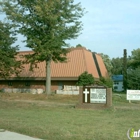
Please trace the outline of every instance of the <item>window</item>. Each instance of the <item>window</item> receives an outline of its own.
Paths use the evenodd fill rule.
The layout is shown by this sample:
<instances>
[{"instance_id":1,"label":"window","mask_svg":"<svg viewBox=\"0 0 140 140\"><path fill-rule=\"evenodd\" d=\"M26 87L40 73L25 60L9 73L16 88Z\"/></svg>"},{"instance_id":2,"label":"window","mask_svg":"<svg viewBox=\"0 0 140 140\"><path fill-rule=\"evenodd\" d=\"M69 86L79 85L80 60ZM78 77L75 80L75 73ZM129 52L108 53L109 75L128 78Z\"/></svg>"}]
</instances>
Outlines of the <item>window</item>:
<instances>
[{"instance_id":1,"label":"window","mask_svg":"<svg viewBox=\"0 0 140 140\"><path fill-rule=\"evenodd\" d=\"M118 82L114 82L115 85L118 85L120 83Z\"/></svg>"},{"instance_id":2,"label":"window","mask_svg":"<svg viewBox=\"0 0 140 140\"><path fill-rule=\"evenodd\" d=\"M118 89L118 87L116 86L114 86L114 89Z\"/></svg>"},{"instance_id":3,"label":"window","mask_svg":"<svg viewBox=\"0 0 140 140\"><path fill-rule=\"evenodd\" d=\"M63 89L63 83L62 82L58 82L58 89L61 90Z\"/></svg>"},{"instance_id":4,"label":"window","mask_svg":"<svg viewBox=\"0 0 140 140\"><path fill-rule=\"evenodd\" d=\"M11 82L12 81L8 82L8 86L12 86L14 84Z\"/></svg>"},{"instance_id":5,"label":"window","mask_svg":"<svg viewBox=\"0 0 140 140\"><path fill-rule=\"evenodd\" d=\"M25 86L30 86L30 82L28 80L26 83L25 81Z\"/></svg>"}]
</instances>

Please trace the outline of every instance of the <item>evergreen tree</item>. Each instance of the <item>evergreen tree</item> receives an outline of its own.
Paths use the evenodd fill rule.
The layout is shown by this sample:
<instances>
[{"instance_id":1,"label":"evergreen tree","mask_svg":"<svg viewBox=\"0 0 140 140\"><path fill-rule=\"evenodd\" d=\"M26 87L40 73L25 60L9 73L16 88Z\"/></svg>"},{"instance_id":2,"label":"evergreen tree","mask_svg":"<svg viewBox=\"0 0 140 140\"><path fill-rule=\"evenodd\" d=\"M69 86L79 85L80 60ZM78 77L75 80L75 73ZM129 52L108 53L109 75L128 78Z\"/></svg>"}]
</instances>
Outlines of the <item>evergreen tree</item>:
<instances>
[{"instance_id":1,"label":"evergreen tree","mask_svg":"<svg viewBox=\"0 0 140 140\"><path fill-rule=\"evenodd\" d=\"M124 50L123 63L123 85L125 92L127 89L127 50L125 48Z\"/></svg>"},{"instance_id":2,"label":"evergreen tree","mask_svg":"<svg viewBox=\"0 0 140 140\"><path fill-rule=\"evenodd\" d=\"M82 24L79 20L84 14L84 9L82 8L80 3L76 4L75 5L74 0L2 0L3 11L6 13L8 19L13 23L19 26L18 27L17 29L19 33L23 34L26 38L27 47L31 48L34 52L32 55L28 55L27 58L29 63L34 64L43 61L47 62L46 63L46 93L50 95L51 77L51 72L50 65L52 60L57 62L58 61L65 61L66 59L66 54L69 50L64 48L69 46L70 45L66 43L66 40L75 39L79 34L82 28Z\"/></svg>"}]
</instances>

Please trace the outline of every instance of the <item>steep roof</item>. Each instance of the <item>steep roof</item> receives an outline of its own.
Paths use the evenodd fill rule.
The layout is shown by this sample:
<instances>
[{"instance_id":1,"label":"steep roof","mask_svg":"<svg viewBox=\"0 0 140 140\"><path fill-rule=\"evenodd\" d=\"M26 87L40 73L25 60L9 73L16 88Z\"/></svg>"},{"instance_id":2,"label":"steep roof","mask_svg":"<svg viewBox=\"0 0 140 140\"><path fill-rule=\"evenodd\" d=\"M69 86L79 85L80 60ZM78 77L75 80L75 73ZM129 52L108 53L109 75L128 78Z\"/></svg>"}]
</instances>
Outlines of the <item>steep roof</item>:
<instances>
[{"instance_id":1,"label":"steep roof","mask_svg":"<svg viewBox=\"0 0 140 140\"><path fill-rule=\"evenodd\" d=\"M99 54L95 54L99 68L101 75L99 76L105 77L109 74L108 73L102 58Z\"/></svg>"},{"instance_id":2,"label":"steep roof","mask_svg":"<svg viewBox=\"0 0 140 140\"><path fill-rule=\"evenodd\" d=\"M67 62L59 63L61 62L56 63L52 61L51 64L51 78L75 78L77 79L79 75L86 71L91 74L92 74L94 78L99 78L99 74L94 60L91 52L82 47L78 47L80 48L72 48L70 52L67 55ZM46 74L45 66L45 62L41 62L37 64L37 67L39 68L35 68L34 71L29 71L30 65L28 64L24 64L24 69L20 74L19 76L22 77L26 77L31 78L29 77L40 78L44 78ZM96 55L99 66L102 76L106 77L105 76L107 75L107 71L103 62L102 58L98 55ZM25 55L30 53L34 53L31 51L25 51L23 52L19 52L19 55Z\"/></svg>"}]
</instances>

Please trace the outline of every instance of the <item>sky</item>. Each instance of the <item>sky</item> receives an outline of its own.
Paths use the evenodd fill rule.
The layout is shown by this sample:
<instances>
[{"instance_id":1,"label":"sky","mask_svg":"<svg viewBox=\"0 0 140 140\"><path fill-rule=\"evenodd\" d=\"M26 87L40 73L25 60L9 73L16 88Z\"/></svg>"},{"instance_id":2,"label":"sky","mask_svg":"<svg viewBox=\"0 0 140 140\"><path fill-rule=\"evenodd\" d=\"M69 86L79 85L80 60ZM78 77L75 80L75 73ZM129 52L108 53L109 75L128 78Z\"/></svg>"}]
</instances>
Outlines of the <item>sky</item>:
<instances>
[{"instance_id":1,"label":"sky","mask_svg":"<svg viewBox=\"0 0 140 140\"><path fill-rule=\"evenodd\" d=\"M75 0L75 3L81 2L82 7L88 12L79 20L81 20L83 25L83 31L82 29L81 34L77 39L71 40L67 41L69 42L71 46L75 46L78 44L80 44L93 52L102 53L107 55L111 58L123 57L123 50L127 48L127 56L131 55L131 51L140 47L140 0ZM28 48L24 47L26 45L20 41L24 38L20 35L18 35L18 39L17 44L19 44L20 48L20 50L29 50ZM0 20L3 19L4 15L0 15Z\"/></svg>"}]
</instances>

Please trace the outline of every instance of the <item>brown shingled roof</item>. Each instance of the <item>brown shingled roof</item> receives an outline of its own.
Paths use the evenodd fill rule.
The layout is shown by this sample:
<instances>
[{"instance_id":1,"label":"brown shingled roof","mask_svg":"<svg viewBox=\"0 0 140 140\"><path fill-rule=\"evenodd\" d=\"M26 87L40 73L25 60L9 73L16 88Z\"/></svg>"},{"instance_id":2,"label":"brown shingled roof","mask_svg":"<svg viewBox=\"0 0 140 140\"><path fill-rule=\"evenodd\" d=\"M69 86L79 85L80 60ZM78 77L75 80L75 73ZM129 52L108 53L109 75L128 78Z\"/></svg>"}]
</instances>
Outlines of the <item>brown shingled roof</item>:
<instances>
[{"instance_id":1,"label":"brown shingled roof","mask_svg":"<svg viewBox=\"0 0 140 140\"><path fill-rule=\"evenodd\" d=\"M52 61L51 64L51 78L76 78L85 71L86 71L90 74L92 74L94 78L99 78L99 75L97 70L96 65L93 58L92 53L84 48L80 47L81 48L75 48L71 49L71 50L67 55L67 62L59 63L61 62L56 63ZM34 71L29 71L30 67L30 65L28 64L24 64L24 69L20 74L19 76L21 77L36 78L43 78L46 76L45 63L46 62L41 62L37 64L38 68L35 68ZM102 58L98 55L96 55L97 57L97 61L98 61L100 66L99 66L101 70L102 76L106 76L107 71L103 62ZM25 51L23 52L19 52L19 55L25 55L30 53L34 53L31 51Z\"/></svg>"}]
</instances>

